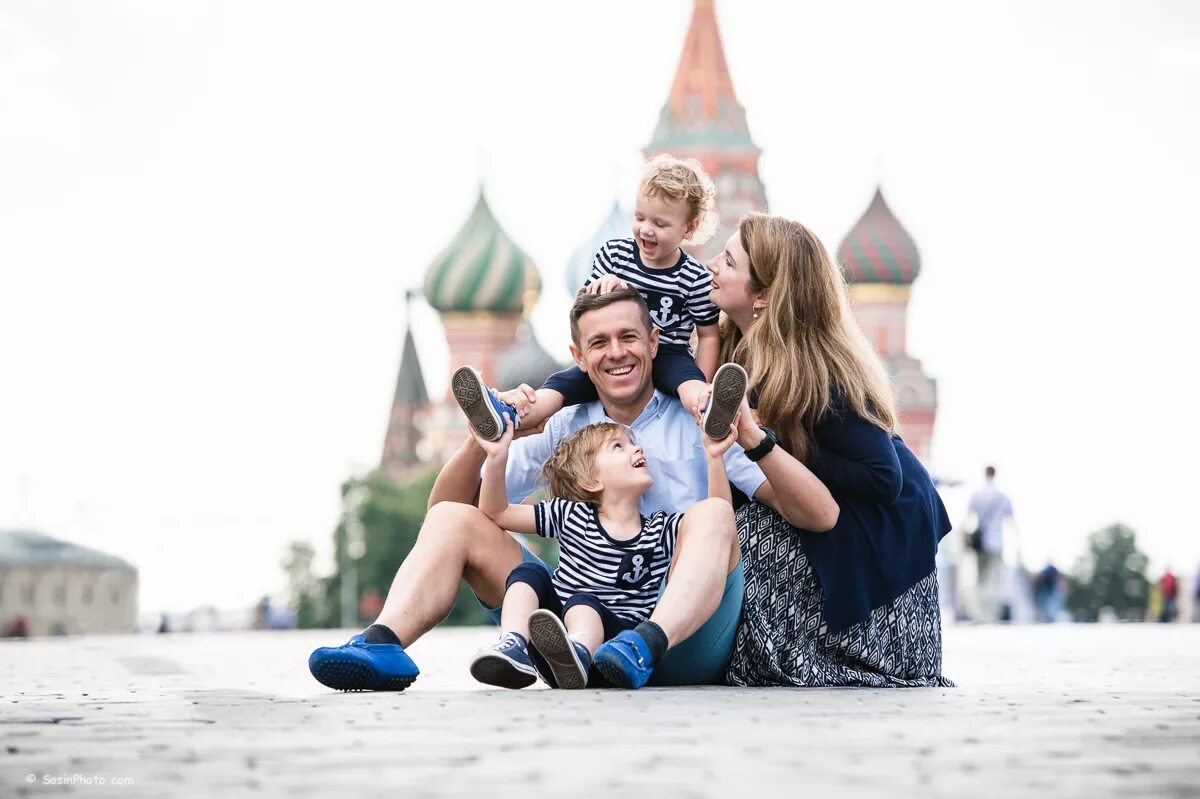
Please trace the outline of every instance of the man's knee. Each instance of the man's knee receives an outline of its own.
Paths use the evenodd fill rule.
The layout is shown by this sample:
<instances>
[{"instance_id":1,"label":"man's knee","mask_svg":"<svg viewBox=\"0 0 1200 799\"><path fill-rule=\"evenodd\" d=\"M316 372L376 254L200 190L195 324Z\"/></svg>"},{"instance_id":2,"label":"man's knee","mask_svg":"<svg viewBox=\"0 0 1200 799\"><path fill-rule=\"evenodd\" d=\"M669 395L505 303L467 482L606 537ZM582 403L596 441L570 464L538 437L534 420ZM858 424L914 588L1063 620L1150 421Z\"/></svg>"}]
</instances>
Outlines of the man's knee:
<instances>
[{"instance_id":1,"label":"man's knee","mask_svg":"<svg viewBox=\"0 0 1200 799\"><path fill-rule=\"evenodd\" d=\"M734 512L729 502L720 498L708 498L697 503L686 513L680 528L680 548L685 550L689 547L688 541L704 541L711 547L728 551L727 573L732 571L741 559Z\"/></svg>"},{"instance_id":2,"label":"man's knee","mask_svg":"<svg viewBox=\"0 0 1200 799\"><path fill-rule=\"evenodd\" d=\"M689 509L682 520L682 529L693 535L699 534L724 539L736 536L734 516L731 504L722 498L709 498L698 502Z\"/></svg>"},{"instance_id":3,"label":"man's knee","mask_svg":"<svg viewBox=\"0 0 1200 799\"><path fill-rule=\"evenodd\" d=\"M425 519L419 531L419 537L431 543L445 545L464 545L472 541L472 534L480 530L482 526L496 526L492 522L478 507L463 503L444 501L436 504L427 511Z\"/></svg>"}]
</instances>

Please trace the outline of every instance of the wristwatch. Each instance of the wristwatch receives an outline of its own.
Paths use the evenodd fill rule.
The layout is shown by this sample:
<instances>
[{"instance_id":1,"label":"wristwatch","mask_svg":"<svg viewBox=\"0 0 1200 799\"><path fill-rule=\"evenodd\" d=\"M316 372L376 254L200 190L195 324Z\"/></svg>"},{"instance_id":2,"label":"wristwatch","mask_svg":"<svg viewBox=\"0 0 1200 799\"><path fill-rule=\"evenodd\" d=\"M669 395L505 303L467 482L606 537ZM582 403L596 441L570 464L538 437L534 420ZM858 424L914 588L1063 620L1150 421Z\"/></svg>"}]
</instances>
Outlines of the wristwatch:
<instances>
[{"instance_id":1,"label":"wristwatch","mask_svg":"<svg viewBox=\"0 0 1200 799\"><path fill-rule=\"evenodd\" d=\"M773 450L779 441L778 437L774 430L766 426L759 426L765 435L764 439L757 445L750 449L744 451L745 456L752 462L756 462L760 460Z\"/></svg>"}]
</instances>

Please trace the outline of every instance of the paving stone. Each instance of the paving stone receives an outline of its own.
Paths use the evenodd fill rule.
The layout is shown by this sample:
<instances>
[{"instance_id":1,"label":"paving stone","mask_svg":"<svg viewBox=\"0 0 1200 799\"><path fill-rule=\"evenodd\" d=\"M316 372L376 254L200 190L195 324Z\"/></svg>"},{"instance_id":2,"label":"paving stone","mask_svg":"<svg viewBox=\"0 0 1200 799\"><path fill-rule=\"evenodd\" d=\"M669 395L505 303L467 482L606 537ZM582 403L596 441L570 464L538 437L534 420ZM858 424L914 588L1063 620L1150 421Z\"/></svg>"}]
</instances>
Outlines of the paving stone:
<instances>
[{"instance_id":1,"label":"paving stone","mask_svg":"<svg viewBox=\"0 0 1200 799\"><path fill-rule=\"evenodd\" d=\"M494 629L439 629L410 649L423 674L405 693L338 694L313 681L305 665L310 650L347 639L350 631L308 631L46 639L0 643L0 796L359 796L386 793L407 796L608 796L637 793L673 797L788 795L855 797L1120 796L1200 797L1200 625L1075 625L947 628L944 672L960 684L955 689L738 689L714 687L617 691L493 690L473 682L466 669L471 653L494 636Z\"/></svg>"}]
</instances>

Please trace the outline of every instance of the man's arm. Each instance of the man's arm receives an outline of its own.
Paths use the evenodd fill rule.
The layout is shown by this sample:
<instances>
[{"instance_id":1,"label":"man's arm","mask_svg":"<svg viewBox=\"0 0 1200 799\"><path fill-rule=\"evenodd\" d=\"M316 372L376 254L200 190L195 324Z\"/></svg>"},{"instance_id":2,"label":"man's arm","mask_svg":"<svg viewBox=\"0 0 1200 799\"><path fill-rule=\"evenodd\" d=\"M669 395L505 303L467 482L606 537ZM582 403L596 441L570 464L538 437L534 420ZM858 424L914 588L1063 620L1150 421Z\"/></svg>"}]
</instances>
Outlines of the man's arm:
<instances>
[{"instance_id":1,"label":"man's arm","mask_svg":"<svg viewBox=\"0 0 1200 799\"><path fill-rule=\"evenodd\" d=\"M440 502L447 501L476 505L480 486L480 473L486 457L484 452L475 442L470 435L444 466L436 479L428 501L429 509Z\"/></svg>"}]
</instances>

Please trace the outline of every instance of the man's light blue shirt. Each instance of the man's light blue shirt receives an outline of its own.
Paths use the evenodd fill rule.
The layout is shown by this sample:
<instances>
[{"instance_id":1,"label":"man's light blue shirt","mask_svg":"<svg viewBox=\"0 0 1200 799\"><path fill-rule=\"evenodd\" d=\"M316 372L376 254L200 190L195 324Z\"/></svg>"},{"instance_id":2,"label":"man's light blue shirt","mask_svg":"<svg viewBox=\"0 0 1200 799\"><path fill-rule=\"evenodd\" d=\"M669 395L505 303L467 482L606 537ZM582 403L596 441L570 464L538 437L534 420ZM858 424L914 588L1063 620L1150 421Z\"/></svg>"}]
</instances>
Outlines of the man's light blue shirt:
<instances>
[{"instance_id":1,"label":"man's light blue shirt","mask_svg":"<svg viewBox=\"0 0 1200 799\"><path fill-rule=\"evenodd\" d=\"M707 465L700 432L693 415L687 412L677 398L667 396L656 389L644 410L629 428L633 440L642 447L654 483L641 498L639 509L644 517L656 511L685 512L695 503L707 497ZM521 503L544 484L540 474L541 467L563 438L589 424L611 421L599 400L587 404L565 408L550 418L542 432L515 440L511 446L506 472L506 488L510 503ZM735 443L725 454L724 460L730 481L751 499L766 479L760 469L746 458L741 447Z\"/></svg>"}]
</instances>

